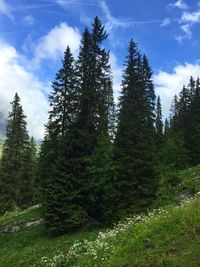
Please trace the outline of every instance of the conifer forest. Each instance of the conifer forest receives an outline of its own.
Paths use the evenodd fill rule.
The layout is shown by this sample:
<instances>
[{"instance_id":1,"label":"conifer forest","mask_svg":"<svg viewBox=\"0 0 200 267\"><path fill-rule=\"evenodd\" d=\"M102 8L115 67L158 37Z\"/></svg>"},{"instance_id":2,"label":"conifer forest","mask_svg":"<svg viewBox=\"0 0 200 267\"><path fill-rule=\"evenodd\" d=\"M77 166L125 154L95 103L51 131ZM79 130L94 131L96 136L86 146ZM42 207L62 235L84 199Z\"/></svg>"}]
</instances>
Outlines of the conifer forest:
<instances>
[{"instance_id":1,"label":"conifer forest","mask_svg":"<svg viewBox=\"0 0 200 267\"><path fill-rule=\"evenodd\" d=\"M56 234L60 234L78 229L91 219L104 224L110 224L131 213L138 213L148 208L156 197L159 180L159 171L169 169L179 170L199 163L200 153L200 80L191 78L181 91L180 95L175 95L172 103L170 116L163 122L160 97L155 95L151 68L147 56L142 53L132 38L127 46L127 54L124 61L124 68L121 85L121 92L118 104L114 102L112 83L112 72L109 62L109 52L102 46L108 35L99 17L95 17L94 21L90 29L86 28L83 32L78 57L74 59L69 45L64 53L61 67L56 74L49 97L49 119L45 126L45 136L38 153L35 140L29 136L26 127L26 116L20 103L20 96L16 93L12 102L7 124L6 138L3 147L3 154L1 159L0 174L1 189L0 194L1 201L0 208L1 214L17 208L24 208L35 203L42 203L42 213L48 230Z\"/></svg>"},{"instance_id":2,"label":"conifer forest","mask_svg":"<svg viewBox=\"0 0 200 267\"><path fill-rule=\"evenodd\" d=\"M2 147L2 154L0 162L0 213L2 217L11 212L22 211L35 205L40 205L40 215L44 223L46 235L57 237L70 233L76 233L90 225L97 225L103 227L111 227L120 221L132 215L145 214L152 209L164 193L160 191L160 187L173 188L179 184L178 173L188 168L192 168L200 163L200 79L191 77L181 90L179 95L175 95L171 104L170 112L168 118L163 117L161 97L155 93L151 66L147 55L142 52L138 44L132 38L127 45L126 53L124 57L123 74L121 78L121 91L117 101L114 100L113 89L113 76L110 61L110 52L104 44L110 36L99 17L95 17L90 28L86 27L82 33L78 56L74 57L71 48L67 46L60 66L51 85L51 90L49 96L49 107L48 120L45 125L45 131L44 138L40 141L30 136L27 129L27 118L21 103L21 97L17 92L13 97L7 122L6 134ZM131 266L133 265L116 265L92 265L95 266ZM45 265L49 266L76 266L74 265ZM149 266L172 266L172 265L154 265ZM153 244L149 249L154 250ZM77 266L91 266L82 264ZM135 266L148 266L140 264Z\"/></svg>"}]
</instances>

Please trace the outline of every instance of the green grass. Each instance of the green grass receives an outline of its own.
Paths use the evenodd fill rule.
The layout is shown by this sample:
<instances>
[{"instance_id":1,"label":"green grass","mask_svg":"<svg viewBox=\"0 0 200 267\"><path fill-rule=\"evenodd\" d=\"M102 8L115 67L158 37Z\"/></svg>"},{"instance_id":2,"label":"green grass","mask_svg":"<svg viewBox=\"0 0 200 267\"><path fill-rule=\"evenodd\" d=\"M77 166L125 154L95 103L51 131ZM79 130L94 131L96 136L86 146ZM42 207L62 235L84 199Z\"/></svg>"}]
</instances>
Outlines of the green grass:
<instances>
[{"instance_id":1,"label":"green grass","mask_svg":"<svg viewBox=\"0 0 200 267\"><path fill-rule=\"evenodd\" d=\"M127 221L99 236L96 240L91 242L85 241L77 246L72 247L72 251L65 258L63 255L64 261L60 255L61 260L48 260L45 266L49 266L53 262L57 262L57 266L67 266L80 267L84 266L91 267L111 267L156 266L193 267L200 265L200 213L199 209L200 205L200 197L180 207L169 207L158 212L154 212L144 217L138 216ZM66 264L61 265L62 261Z\"/></svg>"},{"instance_id":2,"label":"green grass","mask_svg":"<svg viewBox=\"0 0 200 267\"><path fill-rule=\"evenodd\" d=\"M76 232L76 234L65 235L57 238L49 236L45 231L44 227L42 225L34 228L27 228L17 233L13 234L5 234L0 237L0 267L24 267L39 266L41 261L41 257L45 256L47 257L51 257L61 251L65 250L73 244L77 240L81 241L86 238L90 240L96 238L99 229L89 229L85 231Z\"/></svg>"},{"instance_id":3,"label":"green grass","mask_svg":"<svg viewBox=\"0 0 200 267\"><path fill-rule=\"evenodd\" d=\"M200 191L200 165L197 165L197 166L181 171L176 172L172 172L168 171L163 175L158 193L158 197L153 206L155 208L159 208L157 207L173 204L179 204L182 199L189 197L196 193Z\"/></svg>"},{"instance_id":4,"label":"green grass","mask_svg":"<svg viewBox=\"0 0 200 267\"><path fill-rule=\"evenodd\" d=\"M131 267L150 266L155 267L166 266L173 267L200 266L200 197L189 202L181 206L175 206L191 192L195 192L200 191L200 165L181 172L164 177L161 184L156 202L154 203L154 207L166 206L148 215L136 216L116 226L112 229L101 229L94 226L71 234L64 235L60 237L52 237L46 234L43 224L33 228L23 228L20 232L13 234L0 234L0 263L0 267L39 267L43 266L70 267ZM11 227L19 224L23 225L26 223L40 218L40 208L33 208L23 211L12 212L0 217L0 233L6 227ZM175 184L170 183L173 179L177 180Z\"/></svg>"},{"instance_id":5,"label":"green grass","mask_svg":"<svg viewBox=\"0 0 200 267\"><path fill-rule=\"evenodd\" d=\"M18 210L18 211L6 213L4 216L0 217L0 227L2 227L8 225L13 225L19 222L23 223L24 222L32 221L37 219L40 218L40 209L37 205L23 211Z\"/></svg>"}]
</instances>

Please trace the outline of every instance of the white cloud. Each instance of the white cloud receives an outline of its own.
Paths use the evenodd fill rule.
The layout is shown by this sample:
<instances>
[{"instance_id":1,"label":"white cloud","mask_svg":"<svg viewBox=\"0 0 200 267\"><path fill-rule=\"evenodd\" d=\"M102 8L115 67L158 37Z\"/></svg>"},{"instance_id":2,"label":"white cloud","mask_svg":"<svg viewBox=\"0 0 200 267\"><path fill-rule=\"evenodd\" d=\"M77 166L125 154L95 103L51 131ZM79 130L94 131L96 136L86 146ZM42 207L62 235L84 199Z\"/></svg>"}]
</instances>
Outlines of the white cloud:
<instances>
[{"instance_id":1,"label":"white cloud","mask_svg":"<svg viewBox=\"0 0 200 267\"><path fill-rule=\"evenodd\" d=\"M183 25L180 27L181 29L185 34L187 38L187 39L191 39L192 38L192 34L190 25L188 24L184 24L186 25Z\"/></svg>"},{"instance_id":2,"label":"white cloud","mask_svg":"<svg viewBox=\"0 0 200 267\"><path fill-rule=\"evenodd\" d=\"M0 113L1 111L6 119L10 108L9 102L13 99L15 92L18 92L21 98L24 111L27 116L28 127L30 134L37 138L42 138L44 131L44 123L47 123L49 106L46 93L49 91L50 85L47 85L40 81L34 73L36 65L32 64L31 67L27 62L25 58L17 52L15 48L8 44L0 40ZM32 48L34 51L34 58L32 63L40 63L41 60L47 59L53 60L62 56L68 44L71 48L72 52L77 53L79 46L81 37L78 29L70 27L65 23L62 23L55 27L44 36L39 39L36 45L32 44ZM26 66L33 68L31 70Z\"/></svg>"},{"instance_id":3,"label":"white cloud","mask_svg":"<svg viewBox=\"0 0 200 267\"><path fill-rule=\"evenodd\" d=\"M184 0L178 0L174 3L171 3L168 5L179 9L185 10L188 9L188 5L186 4Z\"/></svg>"},{"instance_id":4,"label":"white cloud","mask_svg":"<svg viewBox=\"0 0 200 267\"><path fill-rule=\"evenodd\" d=\"M186 38L187 40L186 35L178 35L174 37L176 41L180 44L183 44L183 42Z\"/></svg>"},{"instance_id":5,"label":"white cloud","mask_svg":"<svg viewBox=\"0 0 200 267\"><path fill-rule=\"evenodd\" d=\"M28 127L30 134L37 138L41 138L44 132L43 124L46 123L48 116L47 112L49 107L47 99L43 92L45 85L40 81L37 78L34 74L30 73L22 63L22 56L18 54L14 47L0 41L0 101L0 113L1 111L6 119L10 108L10 103L14 96L15 92L17 92L21 98L22 105L25 113L27 116Z\"/></svg>"},{"instance_id":6,"label":"white cloud","mask_svg":"<svg viewBox=\"0 0 200 267\"><path fill-rule=\"evenodd\" d=\"M160 26L163 27L165 27L171 24L171 19L169 18L165 18L162 22Z\"/></svg>"},{"instance_id":7,"label":"white cloud","mask_svg":"<svg viewBox=\"0 0 200 267\"><path fill-rule=\"evenodd\" d=\"M184 85L188 85L190 76L192 76L196 79L200 74L200 63L198 62L194 64L188 63L183 64L185 65L177 65L173 70L171 73L162 71L159 71L158 74L154 75L154 81L155 85L156 93L161 96L161 98L163 109L163 114L166 118L169 114L169 111L171 104L172 99L175 94L179 94L183 86Z\"/></svg>"},{"instance_id":8,"label":"white cloud","mask_svg":"<svg viewBox=\"0 0 200 267\"><path fill-rule=\"evenodd\" d=\"M182 31L184 33L177 36L175 36L175 39L181 44L183 44L183 41L187 39L191 40L192 39L192 35L191 26L190 24L184 24L183 26L182 24L180 28Z\"/></svg>"},{"instance_id":9,"label":"white cloud","mask_svg":"<svg viewBox=\"0 0 200 267\"><path fill-rule=\"evenodd\" d=\"M179 20L179 24L181 24L180 29L183 33L178 35L179 36L175 36L175 38L178 42L182 44L184 40L189 39L187 40L191 40L192 38L192 26L197 23L200 23L200 11L190 12L185 12L185 10L182 14L180 19Z\"/></svg>"},{"instance_id":10,"label":"white cloud","mask_svg":"<svg viewBox=\"0 0 200 267\"><path fill-rule=\"evenodd\" d=\"M155 23L159 23L162 21L160 20L154 20L140 21L128 20L117 18L113 16L112 15L105 1L99 0L98 1L98 2L105 16L107 21L106 26L107 30L110 31L115 28L120 28L118 27L125 28L131 27L137 25L142 25Z\"/></svg>"},{"instance_id":11,"label":"white cloud","mask_svg":"<svg viewBox=\"0 0 200 267\"><path fill-rule=\"evenodd\" d=\"M107 20L106 26L108 30L112 30L110 29L117 27L115 28L120 27L128 27L128 26L127 22L121 20L112 16L110 11L105 1L99 1L100 6Z\"/></svg>"},{"instance_id":12,"label":"white cloud","mask_svg":"<svg viewBox=\"0 0 200 267\"><path fill-rule=\"evenodd\" d=\"M78 29L68 26L66 22L65 24L64 22L60 24L61 25L55 27L48 32L45 36L41 37L35 48L35 62L38 63L43 59L50 59L54 60L58 58L59 56L63 56L63 54L66 49L67 45L69 45L73 53L76 53L79 47L81 37Z\"/></svg>"},{"instance_id":13,"label":"white cloud","mask_svg":"<svg viewBox=\"0 0 200 267\"><path fill-rule=\"evenodd\" d=\"M184 12L182 15L180 22L189 22L193 24L194 23L199 23L200 21L200 11L195 11L197 12Z\"/></svg>"},{"instance_id":14,"label":"white cloud","mask_svg":"<svg viewBox=\"0 0 200 267\"><path fill-rule=\"evenodd\" d=\"M23 23L27 25L31 26L35 23L35 19L32 15L28 15L23 18Z\"/></svg>"},{"instance_id":15,"label":"white cloud","mask_svg":"<svg viewBox=\"0 0 200 267\"><path fill-rule=\"evenodd\" d=\"M65 8L68 7L73 6L71 5L80 6L97 6L97 5L94 1L76 0L56 0L56 3Z\"/></svg>"},{"instance_id":16,"label":"white cloud","mask_svg":"<svg viewBox=\"0 0 200 267\"><path fill-rule=\"evenodd\" d=\"M11 12L10 6L4 1L6 0L0 0L0 13L1 13L7 16L11 19L13 20L14 18Z\"/></svg>"},{"instance_id":17,"label":"white cloud","mask_svg":"<svg viewBox=\"0 0 200 267\"><path fill-rule=\"evenodd\" d=\"M116 103L118 100L118 98L120 94L121 88L122 71L122 68L118 65L116 56L115 55L113 52L110 52L110 62L113 75L113 88L114 96Z\"/></svg>"}]
</instances>

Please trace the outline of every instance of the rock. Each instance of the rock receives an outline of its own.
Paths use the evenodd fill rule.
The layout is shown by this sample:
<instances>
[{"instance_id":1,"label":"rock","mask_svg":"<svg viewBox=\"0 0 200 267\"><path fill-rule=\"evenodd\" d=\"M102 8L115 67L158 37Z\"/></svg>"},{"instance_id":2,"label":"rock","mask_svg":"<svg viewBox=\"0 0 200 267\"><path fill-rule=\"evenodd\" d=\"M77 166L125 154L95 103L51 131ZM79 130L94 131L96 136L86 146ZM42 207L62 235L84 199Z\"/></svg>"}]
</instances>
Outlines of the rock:
<instances>
[{"instance_id":1,"label":"rock","mask_svg":"<svg viewBox=\"0 0 200 267\"><path fill-rule=\"evenodd\" d=\"M12 225L8 226L3 229L0 229L0 235L3 234L16 233L23 229L24 228L35 227L41 224L42 222L43 224L43 219L39 218L41 219L38 219L34 221L27 222L27 223L20 222L19 221L17 225Z\"/></svg>"},{"instance_id":2,"label":"rock","mask_svg":"<svg viewBox=\"0 0 200 267\"><path fill-rule=\"evenodd\" d=\"M17 226L12 226L12 228L10 230L11 233L16 233L20 231L20 226L16 225Z\"/></svg>"},{"instance_id":3,"label":"rock","mask_svg":"<svg viewBox=\"0 0 200 267\"><path fill-rule=\"evenodd\" d=\"M190 189L187 190L176 198L176 200L177 204L178 204L183 201L187 199L191 199L190 198L194 197L197 192L198 191L194 188Z\"/></svg>"},{"instance_id":4,"label":"rock","mask_svg":"<svg viewBox=\"0 0 200 267\"><path fill-rule=\"evenodd\" d=\"M43 221L43 219L37 219L39 220L32 221L25 224L25 227L34 227L40 225Z\"/></svg>"}]
</instances>

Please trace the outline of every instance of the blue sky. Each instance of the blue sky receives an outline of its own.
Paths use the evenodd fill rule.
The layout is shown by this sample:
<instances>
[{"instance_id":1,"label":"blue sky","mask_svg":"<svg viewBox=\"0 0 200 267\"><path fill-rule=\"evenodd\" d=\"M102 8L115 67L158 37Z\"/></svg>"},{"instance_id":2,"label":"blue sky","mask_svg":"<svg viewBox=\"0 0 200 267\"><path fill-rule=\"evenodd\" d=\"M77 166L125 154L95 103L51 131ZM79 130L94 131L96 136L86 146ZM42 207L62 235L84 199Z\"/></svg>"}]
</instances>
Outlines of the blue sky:
<instances>
[{"instance_id":1,"label":"blue sky","mask_svg":"<svg viewBox=\"0 0 200 267\"><path fill-rule=\"evenodd\" d=\"M51 82L59 68L64 50L69 44L75 57L77 56L81 34L85 26L90 26L94 16L98 15L106 25L109 37L105 45L110 50L114 90L116 99L119 94L123 62L126 55L128 43L131 37L137 42L140 50L147 55L153 70L156 93L161 95L164 116L167 116L172 96L180 91L183 84L187 84L190 74L195 77L200 76L200 44L199 40L200 28L200 1L186 0L101 0L0 0L0 110L6 118L9 108L9 104L16 90L20 95L29 125L29 131L37 138L41 138L44 130L43 124L47 121L48 100L47 95L51 88Z\"/></svg>"}]
</instances>

